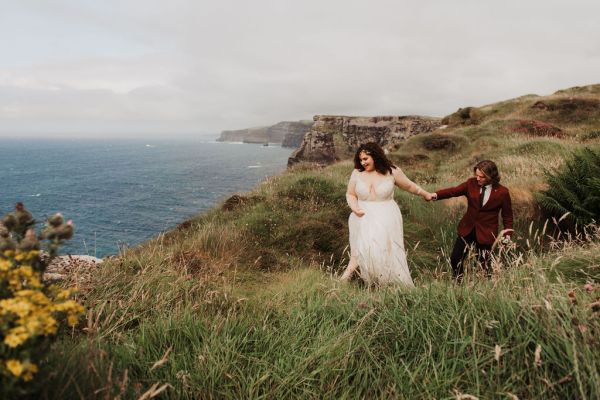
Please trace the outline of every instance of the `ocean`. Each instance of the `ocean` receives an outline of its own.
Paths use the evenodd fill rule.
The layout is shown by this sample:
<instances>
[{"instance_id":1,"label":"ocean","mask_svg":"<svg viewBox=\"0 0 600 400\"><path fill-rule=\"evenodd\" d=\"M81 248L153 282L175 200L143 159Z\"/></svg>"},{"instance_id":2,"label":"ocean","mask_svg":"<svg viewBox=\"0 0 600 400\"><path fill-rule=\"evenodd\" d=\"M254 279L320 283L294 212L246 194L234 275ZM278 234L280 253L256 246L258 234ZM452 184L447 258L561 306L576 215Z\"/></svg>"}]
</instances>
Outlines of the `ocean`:
<instances>
[{"instance_id":1,"label":"ocean","mask_svg":"<svg viewBox=\"0 0 600 400\"><path fill-rule=\"evenodd\" d=\"M76 235L61 249L61 254L85 254L100 257L117 254L120 249L138 244L213 206L233 193L247 191L266 178L284 170L292 149L272 145L220 143L206 137L197 139L146 140L138 139L103 140L99 139L0 139L0 216L13 211L16 201L22 201L36 218L38 231L47 217L59 211L75 223Z\"/></svg>"}]
</instances>

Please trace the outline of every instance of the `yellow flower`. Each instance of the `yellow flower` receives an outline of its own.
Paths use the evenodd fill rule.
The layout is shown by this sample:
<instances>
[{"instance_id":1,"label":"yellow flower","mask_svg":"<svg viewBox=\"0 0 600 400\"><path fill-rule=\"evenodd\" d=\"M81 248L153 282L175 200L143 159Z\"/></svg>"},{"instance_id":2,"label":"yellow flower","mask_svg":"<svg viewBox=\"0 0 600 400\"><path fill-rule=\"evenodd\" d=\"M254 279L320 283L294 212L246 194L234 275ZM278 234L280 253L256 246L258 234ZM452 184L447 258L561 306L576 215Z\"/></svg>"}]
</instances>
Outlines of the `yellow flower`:
<instances>
[{"instance_id":1,"label":"yellow flower","mask_svg":"<svg viewBox=\"0 0 600 400\"><path fill-rule=\"evenodd\" d=\"M18 377L23 373L23 366L19 360L11 359L7 361L6 362L6 366L9 371L14 375Z\"/></svg>"},{"instance_id":2,"label":"yellow flower","mask_svg":"<svg viewBox=\"0 0 600 400\"><path fill-rule=\"evenodd\" d=\"M25 327L23 326L18 326L8 331L4 340L4 343L10 347L14 348L27 341L30 337Z\"/></svg>"},{"instance_id":3,"label":"yellow flower","mask_svg":"<svg viewBox=\"0 0 600 400\"><path fill-rule=\"evenodd\" d=\"M13 257L15 253L14 250L6 250L5 252L4 250L4 255L9 258Z\"/></svg>"},{"instance_id":4,"label":"yellow flower","mask_svg":"<svg viewBox=\"0 0 600 400\"><path fill-rule=\"evenodd\" d=\"M30 381L35 373L38 372L38 368L36 364L31 363L27 363L26 366L26 370L23 376L24 381Z\"/></svg>"},{"instance_id":5,"label":"yellow flower","mask_svg":"<svg viewBox=\"0 0 600 400\"><path fill-rule=\"evenodd\" d=\"M60 303L54 305L54 310L60 312L65 312L82 313L84 312L84 308L74 300L67 300L66 302Z\"/></svg>"},{"instance_id":6,"label":"yellow flower","mask_svg":"<svg viewBox=\"0 0 600 400\"><path fill-rule=\"evenodd\" d=\"M39 274L36 273L35 275L31 277L28 281L28 286L34 288L41 289L43 286L39 277Z\"/></svg>"},{"instance_id":7,"label":"yellow flower","mask_svg":"<svg viewBox=\"0 0 600 400\"><path fill-rule=\"evenodd\" d=\"M65 290L61 290L56 296L56 300L66 300L71 296L72 292L72 290L70 289L63 289Z\"/></svg>"},{"instance_id":8,"label":"yellow flower","mask_svg":"<svg viewBox=\"0 0 600 400\"><path fill-rule=\"evenodd\" d=\"M23 325L25 326L29 334L34 335L38 333L40 329L41 325L40 319L36 318L29 318Z\"/></svg>"},{"instance_id":9,"label":"yellow flower","mask_svg":"<svg viewBox=\"0 0 600 400\"><path fill-rule=\"evenodd\" d=\"M35 291L33 290L28 289L24 290L21 290L15 293L15 296L20 297L29 297L34 295L35 293Z\"/></svg>"},{"instance_id":10,"label":"yellow flower","mask_svg":"<svg viewBox=\"0 0 600 400\"><path fill-rule=\"evenodd\" d=\"M42 323L44 324L42 334L46 336L51 335L56 333L57 329L57 323L55 319L51 317L46 317L44 322Z\"/></svg>"},{"instance_id":11,"label":"yellow flower","mask_svg":"<svg viewBox=\"0 0 600 400\"><path fill-rule=\"evenodd\" d=\"M18 335L13 333L9 333L5 338L4 343L9 346L9 347L14 348L25 342L26 338L25 341L22 336L23 335Z\"/></svg>"},{"instance_id":12,"label":"yellow flower","mask_svg":"<svg viewBox=\"0 0 600 400\"><path fill-rule=\"evenodd\" d=\"M0 259L0 271L7 271L12 267L12 263L8 260L2 259Z\"/></svg>"},{"instance_id":13,"label":"yellow flower","mask_svg":"<svg viewBox=\"0 0 600 400\"><path fill-rule=\"evenodd\" d=\"M73 314L69 314L67 318L68 325L72 327L76 326L78 322L78 318L77 315Z\"/></svg>"},{"instance_id":14,"label":"yellow flower","mask_svg":"<svg viewBox=\"0 0 600 400\"><path fill-rule=\"evenodd\" d=\"M34 272L31 266L27 265L21 265L18 269L18 270L22 277L29 278L31 278L32 277Z\"/></svg>"},{"instance_id":15,"label":"yellow flower","mask_svg":"<svg viewBox=\"0 0 600 400\"><path fill-rule=\"evenodd\" d=\"M38 372L38 368L36 364L29 362L21 363L19 360L11 359L5 362L7 368L14 376L19 377L22 375L24 380L27 381L31 380L36 372Z\"/></svg>"},{"instance_id":16,"label":"yellow flower","mask_svg":"<svg viewBox=\"0 0 600 400\"><path fill-rule=\"evenodd\" d=\"M8 283L9 283L9 287L13 290L21 290L22 288L22 279L21 279L17 270L13 270L9 272Z\"/></svg>"},{"instance_id":17,"label":"yellow flower","mask_svg":"<svg viewBox=\"0 0 600 400\"><path fill-rule=\"evenodd\" d=\"M7 299L3 300L0 300L0 315L4 315L8 313L13 313L22 318L28 315L32 310L32 305L29 301L20 299Z\"/></svg>"},{"instance_id":18,"label":"yellow flower","mask_svg":"<svg viewBox=\"0 0 600 400\"><path fill-rule=\"evenodd\" d=\"M27 252L23 253L18 251L16 256L15 259L20 260L24 260L22 259L28 260L32 260L38 257L40 252L36 250L34 250Z\"/></svg>"},{"instance_id":19,"label":"yellow flower","mask_svg":"<svg viewBox=\"0 0 600 400\"><path fill-rule=\"evenodd\" d=\"M22 290L17 292L17 296L23 297L27 297L31 302L39 306L46 306L51 303L50 299L42 292L37 290Z\"/></svg>"}]
</instances>

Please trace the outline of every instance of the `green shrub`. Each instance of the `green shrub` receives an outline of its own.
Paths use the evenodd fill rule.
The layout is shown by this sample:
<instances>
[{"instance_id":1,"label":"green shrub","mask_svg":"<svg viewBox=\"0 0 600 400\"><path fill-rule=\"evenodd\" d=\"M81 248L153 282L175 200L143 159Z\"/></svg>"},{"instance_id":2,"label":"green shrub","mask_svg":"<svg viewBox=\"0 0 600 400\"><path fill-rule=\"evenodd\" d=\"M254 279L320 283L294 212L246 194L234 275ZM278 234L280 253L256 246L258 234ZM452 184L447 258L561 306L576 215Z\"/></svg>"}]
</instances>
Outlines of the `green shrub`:
<instances>
[{"instance_id":1,"label":"green shrub","mask_svg":"<svg viewBox=\"0 0 600 400\"><path fill-rule=\"evenodd\" d=\"M560 218L569 213L564 219L571 224L585 225L593 221L600 221L600 151L596 151L589 148L585 148L574 153L571 159L567 160L563 167L552 172L546 170L546 177L549 188L545 191L537 194L537 200L544 211L550 216Z\"/></svg>"}]
</instances>

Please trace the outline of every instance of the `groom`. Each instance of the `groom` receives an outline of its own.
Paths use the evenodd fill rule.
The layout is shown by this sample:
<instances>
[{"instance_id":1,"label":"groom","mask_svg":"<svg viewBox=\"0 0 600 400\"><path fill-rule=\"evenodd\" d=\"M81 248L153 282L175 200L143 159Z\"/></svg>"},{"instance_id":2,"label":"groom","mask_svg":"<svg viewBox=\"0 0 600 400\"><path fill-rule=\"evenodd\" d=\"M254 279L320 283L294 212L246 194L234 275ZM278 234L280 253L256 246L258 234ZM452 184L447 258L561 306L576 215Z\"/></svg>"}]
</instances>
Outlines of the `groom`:
<instances>
[{"instance_id":1,"label":"groom","mask_svg":"<svg viewBox=\"0 0 600 400\"><path fill-rule=\"evenodd\" d=\"M473 167L474 176L458 186L439 190L433 193L433 200L438 200L461 196L466 196L468 205L466 213L458 224L458 237L455 243L450 260L454 277L457 281L461 280L464 273L463 263L467 253L466 246L474 246L478 253L478 258L489 276L490 272L490 252L498 233L498 217L501 212L504 229L504 241L510 241L510 235L513 230L513 217L510 194L507 188L499 184L500 178L496 164L489 160L482 160Z\"/></svg>"}]
</instances>

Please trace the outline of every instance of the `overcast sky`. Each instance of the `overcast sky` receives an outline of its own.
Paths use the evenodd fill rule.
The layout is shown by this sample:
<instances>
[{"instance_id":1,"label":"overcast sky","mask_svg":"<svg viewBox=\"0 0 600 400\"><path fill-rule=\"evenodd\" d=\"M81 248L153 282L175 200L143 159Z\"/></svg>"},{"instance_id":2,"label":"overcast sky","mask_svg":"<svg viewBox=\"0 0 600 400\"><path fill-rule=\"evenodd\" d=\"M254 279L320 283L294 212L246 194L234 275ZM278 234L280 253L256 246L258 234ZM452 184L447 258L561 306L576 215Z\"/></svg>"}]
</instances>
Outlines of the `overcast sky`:
<instances>
[{"instance_id":1,"label":"overcast sky","mask_svg":"<svg viewBox=\"0 0 600 400\"><path fill-rule=\"evenodd\" d=\"M373 115L446 115L463 106L486 104L530 93L546 95L563 88L600 82L600 0L411 1L295 0L212 1L194 0L60 0L0 0L0 135L32 134L93 136L98 134L128 136L218 133L222 130L273 124L283 120L311 119L316 114Z\"/></svg>"}]
</instances>

